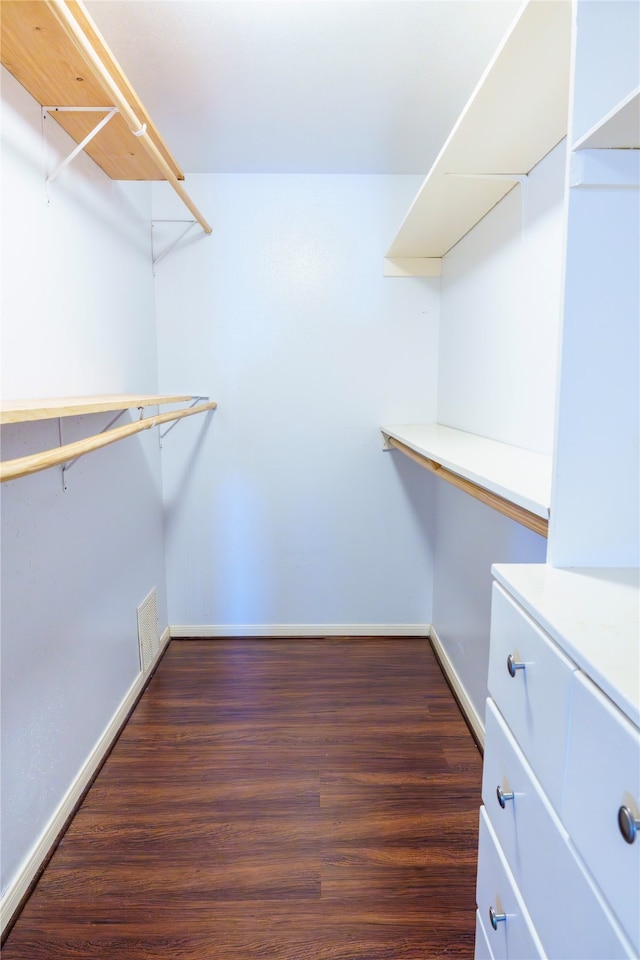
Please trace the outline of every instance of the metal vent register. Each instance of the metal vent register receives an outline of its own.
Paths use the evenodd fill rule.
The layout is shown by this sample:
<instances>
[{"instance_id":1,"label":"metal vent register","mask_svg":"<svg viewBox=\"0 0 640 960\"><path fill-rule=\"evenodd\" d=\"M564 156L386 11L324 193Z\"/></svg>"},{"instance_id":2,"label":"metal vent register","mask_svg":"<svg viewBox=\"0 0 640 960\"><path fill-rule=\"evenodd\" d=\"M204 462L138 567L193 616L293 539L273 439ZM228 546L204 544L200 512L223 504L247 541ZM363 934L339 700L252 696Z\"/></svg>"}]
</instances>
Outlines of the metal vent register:
<instances>
[{"instance_id":1,"label":"metal vent register","mask_svg":"<svg viewBox=\"0 0 640 960\"><path fill-rule=\"evenodd\" d=\"M155 586L138 607L137 613L140 664L142 672L146 672L152 664L159 650L160 642L157 606L157 591Z\"/></svg>"}]
</instances>

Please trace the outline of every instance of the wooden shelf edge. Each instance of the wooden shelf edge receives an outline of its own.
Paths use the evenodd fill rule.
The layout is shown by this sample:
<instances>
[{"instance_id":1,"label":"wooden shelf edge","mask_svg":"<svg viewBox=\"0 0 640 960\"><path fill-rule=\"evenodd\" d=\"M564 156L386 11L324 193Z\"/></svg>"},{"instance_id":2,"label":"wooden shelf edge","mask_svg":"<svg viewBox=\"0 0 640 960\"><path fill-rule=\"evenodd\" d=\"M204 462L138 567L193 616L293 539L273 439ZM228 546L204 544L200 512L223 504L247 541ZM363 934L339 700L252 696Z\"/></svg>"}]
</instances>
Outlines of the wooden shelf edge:
<instances>
[{"instance_id":1,"label":"wooden shelf edge","mask_svg":"<svg viewBox=\"0 0 640 960\"><path fill-rule=\"evenodd\" d=\"M444 467L438 462L418 453L400 441L391 436L387 436L387 444L391 447L397 449L412 460L442 479L512 520L517 522L543 537L548 538L548 520L537 515L523 507L508 500Z\"/></svg>"},{"instance_id":2,"label":"wooden shelf edge","mask_svg":"<svg viewBox=\"0 0 640 960\"><path fill-rule=\"evenodd\" d=\"M113 411L184 402L195 399L194 395L114 394L79 397L52 398L21 400L6 400L0 402L0 424L17 423Z\"/></svg>"},{"instance_id":3,"label":"wooden shelf edge","mask_svg":"<svg viewBox=\"0 0 640 960\"><path fill-rule=\"evenodd\" d=\"M215 409L217 404L214 400L200 405L151 417L129 424L50 450L18 458L0 463L0 483L30 475L57 465L61 465L86 454L153 427Z\"/></svg>"}]
</instances>

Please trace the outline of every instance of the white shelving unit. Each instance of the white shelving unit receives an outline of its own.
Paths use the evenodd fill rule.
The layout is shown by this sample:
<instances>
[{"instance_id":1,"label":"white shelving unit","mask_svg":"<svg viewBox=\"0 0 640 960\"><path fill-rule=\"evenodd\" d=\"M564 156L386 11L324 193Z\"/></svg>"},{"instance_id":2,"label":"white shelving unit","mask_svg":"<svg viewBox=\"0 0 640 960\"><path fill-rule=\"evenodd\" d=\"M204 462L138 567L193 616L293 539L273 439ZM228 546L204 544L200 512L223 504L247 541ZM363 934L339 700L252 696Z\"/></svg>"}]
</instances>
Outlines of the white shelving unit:
<instances>
[{"instance_id":1,"label":"white shelving unit","mask_svg":"<svg viewBox=\"0 0 640 960\"><path fill-rule=\"evenodd\" d=\"M569 84L571 4L564 2L534 0L523 7L476 88L430 171L386 255L394 263L387 275L438 275L437 263L431 265L429 274L416 261L441 258L547 154L566 136ZM402 260L414 260L402 270Z\"/></svg>"},{"instance_id":2,"label":"white shelving unit","mask_svg":"<svg viewBox=\"0 0 640 960\"><path fill-rule=\"evenodd\" d=\"M395 425L381 427L387 448L395 447L405 454L413 452L417 460L435 473L508 516L545 536L551 493L551 458L537 453L438 424L432 423ZM460 478L469 484L455 483L454 477ZM483 496L482 492L494 496Z\"/></svg>"}]
</instances>

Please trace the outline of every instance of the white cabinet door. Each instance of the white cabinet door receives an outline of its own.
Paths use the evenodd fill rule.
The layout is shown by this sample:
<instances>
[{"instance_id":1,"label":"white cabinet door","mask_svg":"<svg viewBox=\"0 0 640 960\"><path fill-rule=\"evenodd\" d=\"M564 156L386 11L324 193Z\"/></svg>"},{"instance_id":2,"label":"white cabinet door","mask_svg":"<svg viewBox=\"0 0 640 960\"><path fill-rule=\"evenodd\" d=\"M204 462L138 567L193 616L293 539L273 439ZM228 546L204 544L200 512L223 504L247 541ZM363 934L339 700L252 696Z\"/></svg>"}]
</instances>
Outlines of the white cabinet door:
<instances>
[{"instance_id":1,"label":"white cabinet door","mask_svg":"<svg viewBox=\"0 0 640 960\"><path fill-rule=\"evenodd\" d=\"M640 951L640 731L580 672L575 680L568 758L566 793L563 809L563 821L573 840L636 948ZM633 843L625 842L618 821L619 811L623 806L628 811L630 819L638 819L638 830Z\"/></svg>"},{"instance_id":2,"label":"white cabinet door","mask_svg":"<svg viewBox=\"0 0 640 960\"><path fill-rule=\"evenodd\" d=\"M504 591L499 585L494 583L492 596L491 641L488 684L490 693L508 724L555 809L560 810L563 786L572 674L575 668L559 649L523 610Z\"/></svg>"}]
</instances>

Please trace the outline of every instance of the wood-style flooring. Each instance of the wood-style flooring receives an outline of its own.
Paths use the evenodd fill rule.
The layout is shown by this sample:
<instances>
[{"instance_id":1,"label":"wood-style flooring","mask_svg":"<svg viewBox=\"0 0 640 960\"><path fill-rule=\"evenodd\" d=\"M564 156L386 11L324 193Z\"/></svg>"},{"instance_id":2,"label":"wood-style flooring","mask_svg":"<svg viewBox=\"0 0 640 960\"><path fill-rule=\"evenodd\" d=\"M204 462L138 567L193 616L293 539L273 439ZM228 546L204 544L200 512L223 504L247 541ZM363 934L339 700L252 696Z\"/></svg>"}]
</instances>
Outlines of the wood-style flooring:
<instances>
[{"instance_id":1,"label":"wood-style flooring","mask_svg":"<svg viewBox=\"0 0 640 960\"><path fill-rule=\"evenodd\" d=\"M425 639L173 641L2 949L3 960L157 960L429 960L473 957L477 829L481 782L481 757Z\"/></svg>"}]
</instances>

